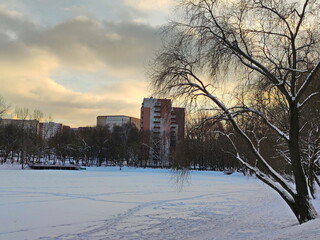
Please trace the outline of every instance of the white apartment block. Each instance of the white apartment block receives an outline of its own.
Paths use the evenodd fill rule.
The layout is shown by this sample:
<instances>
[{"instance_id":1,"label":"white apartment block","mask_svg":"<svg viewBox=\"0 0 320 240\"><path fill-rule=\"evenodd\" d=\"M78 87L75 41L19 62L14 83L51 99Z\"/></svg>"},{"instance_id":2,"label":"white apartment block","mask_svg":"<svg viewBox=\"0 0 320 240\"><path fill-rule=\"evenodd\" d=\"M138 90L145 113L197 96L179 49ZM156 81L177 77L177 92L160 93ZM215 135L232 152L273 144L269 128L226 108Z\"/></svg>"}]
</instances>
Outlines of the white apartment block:
<instances>
[{"instance_id":1,"label":"white apartment block","mask_svg":"<svg viewBox=\"0 0 320 240\"><path fill-rule=\"evenodd\" d=\"M62 132L62 124L58 123L51 122L47 122L45 123L40 123L40 136L44 139L48 139L55 136L57 134Z\"/></svg>"}]
</instances>

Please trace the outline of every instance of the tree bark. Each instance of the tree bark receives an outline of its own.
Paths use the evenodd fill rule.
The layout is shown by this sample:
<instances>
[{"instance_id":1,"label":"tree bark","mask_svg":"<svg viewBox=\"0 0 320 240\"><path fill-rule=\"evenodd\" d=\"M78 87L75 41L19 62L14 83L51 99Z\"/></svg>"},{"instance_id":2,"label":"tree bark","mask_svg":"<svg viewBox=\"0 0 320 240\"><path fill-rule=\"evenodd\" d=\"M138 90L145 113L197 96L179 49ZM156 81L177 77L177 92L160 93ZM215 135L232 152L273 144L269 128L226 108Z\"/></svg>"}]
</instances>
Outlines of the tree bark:
<instances>
[{"instance_id":1,"label":"tree bark","mask_svg":"<svg viewBox=\"0 0 320 240\"><path fill-rule=\"evenodd\" d=\"M308 190L307 182L304 171L302 166L301 159L299 144L299 130L300 132L299 123L299 112L296 103L293 102L290 106L290 118L289 147L291 162L292 169L296 186L296 190L297 194L294 197L294 204L290 206L297 218L300 224L308 221L315 218L317 215L315 210L310 201Z\"/></svg>"}]
</instances>

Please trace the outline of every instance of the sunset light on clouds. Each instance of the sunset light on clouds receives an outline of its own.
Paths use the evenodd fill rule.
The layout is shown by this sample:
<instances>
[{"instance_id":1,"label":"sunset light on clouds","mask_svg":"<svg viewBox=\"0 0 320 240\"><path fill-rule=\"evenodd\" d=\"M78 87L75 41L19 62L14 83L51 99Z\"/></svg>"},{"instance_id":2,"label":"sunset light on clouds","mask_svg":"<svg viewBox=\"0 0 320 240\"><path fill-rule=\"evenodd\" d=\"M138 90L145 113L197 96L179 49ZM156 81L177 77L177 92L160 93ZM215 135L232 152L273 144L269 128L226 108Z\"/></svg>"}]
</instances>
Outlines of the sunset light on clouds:
<instances>
[{"instance_id":1,"label":"sunset light on clouds","mask_svg":"<svg viewBox=\"0 0 320 240\"><path fill-rule=\"evenodd\" d=\"M139 117L140 106L143 98L151 95L149 88L149 81L146 76L146 67L161 44L159 29L167 21L169 12L173 5L173 1L165 0L152 1L148 0L135 1L131 0L112 1L108 0L85 0L73 1L61 0L57 1L43 0L14 0L10 1L0 0L0 74L1 88L0 95L10 104L12 109L17 106L31 109L39 109L47 115L52 115L54 121L75 127L95 125L97 115L122 114Z\"/></svg>"}]
</instances>

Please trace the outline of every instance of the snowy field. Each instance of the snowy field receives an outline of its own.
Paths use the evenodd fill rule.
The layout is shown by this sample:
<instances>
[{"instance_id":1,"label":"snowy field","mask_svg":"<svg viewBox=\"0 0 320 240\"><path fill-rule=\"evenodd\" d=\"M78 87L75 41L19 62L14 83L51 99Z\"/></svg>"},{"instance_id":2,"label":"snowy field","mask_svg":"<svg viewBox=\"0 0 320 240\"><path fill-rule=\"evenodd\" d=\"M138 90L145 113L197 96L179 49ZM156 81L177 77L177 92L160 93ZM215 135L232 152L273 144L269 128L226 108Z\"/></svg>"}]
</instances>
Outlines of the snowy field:
<instances>
[{"instance_id":1,"label":"snowy field","mask_svg":"<svg viewBox=\"0 0 320 240\"><path fill-rule=\"evenodd\" d=\"M89 168L85 171L56 171L22 170L0 167L0 240L6 240L35 239L48 240L108 239L112 240L123 239L150 239L154 240L179 239L216 240L232 239L319 239L320 233L320 218L300 226L293 215L277 194L254 178L249 178L239 174L227 175L215 172L191 172L188 183L181 189L175 184L173 174L167 170L125 168L121 171L117 168ZM317 209L320 210L320 203L316 201Z\"/></svg>"}]
</instances>

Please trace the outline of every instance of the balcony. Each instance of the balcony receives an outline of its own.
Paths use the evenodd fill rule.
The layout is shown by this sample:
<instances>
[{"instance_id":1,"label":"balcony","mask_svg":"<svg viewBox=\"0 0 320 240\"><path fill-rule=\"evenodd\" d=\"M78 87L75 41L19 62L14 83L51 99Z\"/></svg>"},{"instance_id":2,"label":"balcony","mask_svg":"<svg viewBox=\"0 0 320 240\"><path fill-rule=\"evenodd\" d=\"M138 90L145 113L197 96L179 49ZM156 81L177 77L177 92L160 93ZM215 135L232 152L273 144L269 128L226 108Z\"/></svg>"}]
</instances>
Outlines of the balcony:
<instances>
[{"instance_id":1,"label":"balcony","mask_svg":"<svg viewBox=\"0 0 320 240\"><path fill-rule=\"evenodd\" d=\"M160 128L154 128L153 131L153 133L160 133Z\"/></svg>"}]
</instances>

